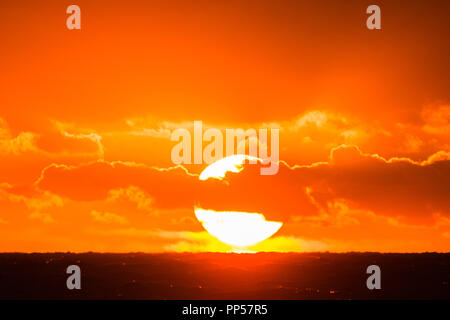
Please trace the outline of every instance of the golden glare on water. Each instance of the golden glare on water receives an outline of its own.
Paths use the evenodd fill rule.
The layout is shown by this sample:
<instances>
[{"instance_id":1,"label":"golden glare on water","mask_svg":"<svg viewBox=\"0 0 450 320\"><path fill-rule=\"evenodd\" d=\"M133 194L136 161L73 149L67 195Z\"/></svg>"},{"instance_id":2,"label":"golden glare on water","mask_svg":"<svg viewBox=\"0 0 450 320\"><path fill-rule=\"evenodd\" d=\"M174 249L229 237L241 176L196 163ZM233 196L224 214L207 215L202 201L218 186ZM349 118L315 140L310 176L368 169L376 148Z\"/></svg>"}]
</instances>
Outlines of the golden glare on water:
<instances>
[{"instance_id":1,"label":"golden glare on water","mask_svg":"<svg viewBox=\"0 0 450 320\"><path fill-rule=\"evenodd\" d=\"M270 237L280 229L283 222L267 221L263 214L237 211L223 211L207 210L196 207L195 212L196 217L210 234L226 244L230 245L234 247L243 248L254 245ZM246 160L260 160L246 155L234 155L222 159L208 166L201 174L199 180L205 180L212 178L223 179L228 171L237 173L241 171Z\"/></svg>"}]
</instances>

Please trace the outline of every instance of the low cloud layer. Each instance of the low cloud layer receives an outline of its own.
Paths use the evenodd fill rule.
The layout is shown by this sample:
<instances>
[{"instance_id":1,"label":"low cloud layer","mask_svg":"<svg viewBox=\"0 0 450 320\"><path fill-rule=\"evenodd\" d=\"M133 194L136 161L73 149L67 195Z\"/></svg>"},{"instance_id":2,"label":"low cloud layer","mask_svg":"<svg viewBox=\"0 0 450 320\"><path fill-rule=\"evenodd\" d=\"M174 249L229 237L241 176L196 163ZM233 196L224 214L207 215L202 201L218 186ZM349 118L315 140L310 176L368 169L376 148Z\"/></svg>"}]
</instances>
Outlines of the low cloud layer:
<instances>
[{"instance_id":1,"label":"low cloud layer","mask_svg":"<svg viewBox=\"0 0 450 320\"><path fill-rule=\"evenodd\" d=\"M296 216L315 216L322 210L327 210L328 204L336 200L345 200L359 208L369 210L377 214L394 217L402 217L415 223L429 220L435 214L446 216L450 214L450 199L447 194L450 189L450 156L446 153L439 153L420 163L404 158L387 160L376 155L364 154L356 146L342 146L332 150L328 162L314 164L307 166L291 166L281 162L279 173L272 176L260 176L260 165L246 164L240 173L229 172L223 181L215 179L200 181L197 175L191 174L181 166L163 169L119 162L110 163L102 161L74 167L52 165L45 169L37 184L38 188L73 200L84 201L106 200L111 190L136 186L145 192L148 197L154 200L153 206L158 209L191 208L198 206L209 209L257 212L265 214L267 218L272 220L287 221Z\"/></svg>"}]
</instances>

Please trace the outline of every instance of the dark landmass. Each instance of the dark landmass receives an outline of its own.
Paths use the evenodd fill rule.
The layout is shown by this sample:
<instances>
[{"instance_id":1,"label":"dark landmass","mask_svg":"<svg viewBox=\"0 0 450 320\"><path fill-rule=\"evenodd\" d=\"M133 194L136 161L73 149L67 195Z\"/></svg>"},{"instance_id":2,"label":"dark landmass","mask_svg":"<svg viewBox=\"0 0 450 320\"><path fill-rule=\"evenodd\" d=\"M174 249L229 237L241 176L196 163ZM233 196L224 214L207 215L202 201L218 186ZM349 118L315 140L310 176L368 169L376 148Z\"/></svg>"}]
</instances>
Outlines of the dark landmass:
<instances>
[{"instance_id":1,"label":"dark landmass","mask_svg":"<svg viewBox=\"0 0 450 320\"><path fill-rule=\"evenodd\" d=\"M33 254L5 253L0 255L0 299L270 299L450 299L450 253L444 254L432 253L410 254L350 253L341 254L325 253L273 253L239 254L214 253L156 254L130 253L126 254L88 253L79 254L67 253L39 253ZM68 290L66 286L66 268L73 263L81 267L81 290ZM381 290L368 290L366 286L366 268L373 263L381 267Z\"/></svg>"}]
</instances>

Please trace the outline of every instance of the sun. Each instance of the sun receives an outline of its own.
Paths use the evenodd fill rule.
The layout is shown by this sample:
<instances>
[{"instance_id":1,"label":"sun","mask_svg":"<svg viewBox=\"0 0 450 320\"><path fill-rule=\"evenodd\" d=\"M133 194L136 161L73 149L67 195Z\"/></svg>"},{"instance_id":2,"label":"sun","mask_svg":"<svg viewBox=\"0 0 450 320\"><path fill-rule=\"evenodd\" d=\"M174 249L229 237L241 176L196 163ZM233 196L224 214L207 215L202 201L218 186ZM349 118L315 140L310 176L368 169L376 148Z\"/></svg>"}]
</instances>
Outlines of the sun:
<instances>
[{"instance_id":1,"label":"sun","mask_svg":"<svg viewBox=\"0 0 450 320\"><path fill-rule=\"evenodd\" d=\"M197 207L194 208L196 217L210 234L226 244L239 248L243 248L252 246L270 237L280 229L283 222L267 221L262 213L258 213L237 211L223 211L207 210ZM246 155L234 155L222 159L208 166L200 175L200 180L206 180L210 178L223 179L228 171L237 173L242 170L246 160L260 160Z\"/></svg>"},{"instance_id":2,"label":"sun","mask_svg":"<svg viewBox=\"0 0 450 320\"><path fill-rule=\"evenodd\" d=\"M217 212L213 210L206 210L198 208L195 208L195 213L197 218L202 224L205 229L213 236L225 243L234 247L246 247L254 245L268 238L278 231L282 224L281 222L277 222L267 221L263 215L258 213L252 213L232 211L221 211Z\"/></svg>"}]
</instances>

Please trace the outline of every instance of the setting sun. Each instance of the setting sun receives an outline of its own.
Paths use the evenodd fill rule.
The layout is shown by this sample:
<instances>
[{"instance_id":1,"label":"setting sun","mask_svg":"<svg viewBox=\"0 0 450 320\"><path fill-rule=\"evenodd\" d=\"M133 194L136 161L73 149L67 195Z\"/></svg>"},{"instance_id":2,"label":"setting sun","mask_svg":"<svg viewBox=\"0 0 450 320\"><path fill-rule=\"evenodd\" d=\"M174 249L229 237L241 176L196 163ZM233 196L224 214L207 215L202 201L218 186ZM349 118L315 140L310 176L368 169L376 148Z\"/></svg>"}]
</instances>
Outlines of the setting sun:
<instances>
[{"instance_id":1,"label":"setting sun","mask_svg":"<svg viewBox=\"0 0 450 320\"><path fill-rule=\"evenodd\" d=\"M196 217L210 234L226 244L240 248L252 246L270 237L278 231L282 227L282 222L267 221L263 214L235 211L219 211L201 209L196 207L195 212ZM204 180L211 178L223 179L227 172L239 173L243 168L244 163L248 160L261 161L260 159L245 155L238 154L224 158L210 165L200 174L199 179Z\"/></svg>"},{"instance_id":2,"label":"setting sun","mask_svg":"<svg viewBox=\"0 0 450 320\"><path fill-rule=\"evenodd\" d=\"M262 214L242 212L218 212L211 210L206 210L195 208L195 214L197 218L211 235L223 242L234 247L246 247L254 245L270 237L279 230L282 225L282 222L277 222L267 221Z\"/></svg>"}]
</instances>

